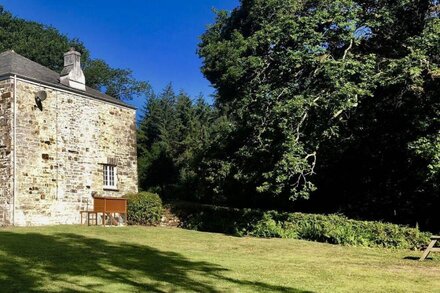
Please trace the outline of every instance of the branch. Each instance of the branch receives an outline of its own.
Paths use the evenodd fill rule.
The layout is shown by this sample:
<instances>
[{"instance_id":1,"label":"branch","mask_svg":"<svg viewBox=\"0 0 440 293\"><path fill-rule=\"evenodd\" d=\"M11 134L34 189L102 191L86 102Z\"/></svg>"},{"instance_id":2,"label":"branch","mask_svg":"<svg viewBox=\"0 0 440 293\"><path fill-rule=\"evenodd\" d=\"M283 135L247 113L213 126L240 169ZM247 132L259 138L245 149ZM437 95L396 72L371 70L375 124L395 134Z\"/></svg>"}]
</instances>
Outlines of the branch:
<instances>
[{"instance_id":1,"label":"branch","mask_svg":"<svg viewBox=\"0 0 440 293\"><path fill-rule=\"evenodd\" d=\"M332 117L332 119L335 119L342 114L344 110L340 109L342 110L337 111Z\"/></svg>"},{"instance_id":2,"label":"branch","mask_svg":"<svg viewBox=\"0 0 440 293\"><path fill-rule=\"evenodd\" d=\"M315 174L314 171L316 164L317 159L316 155L316 151L312 152L314 153L308 154L306 155L305 160L308 161L308 159L312 157L313 159L311 166L310 172L308 173L307 174L307 175L311 175Z\"/></svg>"},{"instance_id":3,"label":"branch","mask_svg":"<svg viewBox=\"0 0 440 293\"><path fill-rule=\"evenodd\" d=\"M298 142L300 137L300 129L302 125L306 119L308 115L306 111L303 116L297 126L296 133L297 131L296 136L296 142Z\"/></svg>"},{"instance_id":4,"label":"branch","mask_svg":"<svg viewBox=\"0 0 440 293\"><path fill-rule=\"evenodd\" d=\"M313 159L313 160L310 167L310 171L305 173L306 172L301 172L298 174L297 181L292 185L296 188L300 187L301 182L301 178L304 182L304 185L307 184L307 176L310 176L315 174L314 170L316 165L317 158L316 157L316 151L310 154L307 154L304 160L308 161L308 159L312 157Z\"/></svg>"},{"instance_id":5,"label":"branch","mask_svg":"<svg viewBox=\"0 0 440 293\"><path fill-rule=\"evenodd\" d=\"M342 60L345 60L346 57L349 51L349 49L350 51L353 45L353 38L352 40L351 38L350 43L348 47L344 52L344 54Z\"/></svg>"},{"instance_id":6,"label":"branch","mask_svg":"<svg viewBox=\"0 0 440 293\"><path fill-rule=\"evenodd\" d=\"M304 123L308 116L307 110L305 110L303 116L302 116L300 121L297 126L296 131L296 140L298 143L300 136L300 129L303 124ZM317 97L313 100L312 104L315 104L319 99L320 101L321 96L318 97Z\"/></svg>"}]
</instances>

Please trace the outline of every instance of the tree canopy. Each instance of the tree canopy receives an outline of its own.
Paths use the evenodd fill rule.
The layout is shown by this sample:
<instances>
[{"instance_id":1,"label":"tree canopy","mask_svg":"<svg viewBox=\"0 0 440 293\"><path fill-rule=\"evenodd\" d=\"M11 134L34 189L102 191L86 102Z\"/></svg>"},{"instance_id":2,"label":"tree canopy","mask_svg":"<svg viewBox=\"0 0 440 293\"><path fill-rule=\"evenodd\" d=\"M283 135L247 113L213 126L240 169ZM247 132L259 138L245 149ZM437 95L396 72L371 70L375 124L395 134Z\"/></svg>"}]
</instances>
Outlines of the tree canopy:
<instances>
[{"instance_id":1,"label":"tree canopy","mask_svg":"<svg viewBox=\"0 0 440 293\"><path fill-rule=\"evenodd\" d=\"M61 55L72 46L82 53L82 62L88 85L121 99L127 99L142 94L146 96L143 116L138 125L138 157L140 189L158 191L165 199L180 198L233 206L288 209L318 212L341 212L356 218L382 219L411 224L420 223L424 228L439 229L440 183L440 5L438 0L241 0L239 6L231 12L217 11L217 19L202 35L197 54L203 59L202 72L216 90L214 105L208 105L203 98L193 99L183 91L176 93L171 84L157 94L144 82L136 80L129 69L112 68L103 60L91 58L88 50L81 41L69 38L51 27L20 19L0 8L0 50L11 49L58 72L63 68Z\"/></svg>"},{"instance_id":2,"label":"tree canopy","mask_svg":"<svg viewBox=\"0 0 440 293\"><path fill-rule=\"evenodd\" d=\"M439 102L438 95L440 91L439 66L440 27L438 1L338 0L333 1L315 0L242 0L239 7L230 13L218 11L216 22L203 34L198 53L203 59L202 71L217 90L216 107L230 120L230 126L224 134L222 142L207 161L210 170L217 175L212 185L215 192L245 199L249 202L258 197L268 201L274 198L306 199L311 196L321 200L321 207L326 207L330 201L335 210L356 210L358 214L387 218L400 213L407 216L418 212L409 210L421 194L429 207L438 202L438 180Z\"/></svg>"},{"instance_id":3,"label":"tree canopy","mask_svg":"<svg viewBox=\"0 0 440 293\"><path fill-rule=\"evenodd\" d=\"M61 72L63 65L63 54L73 47L82 54L81 59L87 85L91 87L102 91L118 99L130 99L145 92L149 89L148 83L136 80L133 76L131 70L127 69L113 68L104 61L100 59L92 59L88 50L79 39L72 39L62 34L57 29L39 23L18 18L6 11L0 5L0 52L8 50L13 50L18 53L57 72Z\"/></svg>"},{"instance_id":4,"label":"tree canopy","mask_svg":"<svg viewBox=\"0 0 440 293\"><path fill-rule=\"evenodd\" d=\"M201 96L194 101L182 90L177 95L170 83L159 95L151 91L146 100L143 110L143 116L139 124L138 133L139 180L141 189L158 191L164 198L178 198L195 199L198 186L198 167L201 153L206 149L209 142L212 122L215 118L215 111L210 107Z\"/></svg>"}]
</instances>

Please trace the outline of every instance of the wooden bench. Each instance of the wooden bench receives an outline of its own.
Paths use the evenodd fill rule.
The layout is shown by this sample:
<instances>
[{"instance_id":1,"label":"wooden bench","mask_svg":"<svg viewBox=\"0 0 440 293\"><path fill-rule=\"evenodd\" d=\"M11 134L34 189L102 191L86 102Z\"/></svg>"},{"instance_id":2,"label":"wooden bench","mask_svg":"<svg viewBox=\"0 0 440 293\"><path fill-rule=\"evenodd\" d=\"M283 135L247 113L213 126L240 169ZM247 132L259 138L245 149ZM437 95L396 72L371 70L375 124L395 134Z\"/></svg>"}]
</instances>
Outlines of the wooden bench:
<instances>
[{"instance_id":1,"label":"wooden bench","mask_svg":"<svg viewBox=\"0 0 440 293\"><path fill-rule=\"evenodd\" d=\"M93 210L89 211L81 211L81 223L83 223L83 215L86 214L86 223L90 226L91 220L96 225L98 225L98 215L102 213L102 224L105 226L108 219L110 220L110 225L120 225L115 219L115 214L119 214L123 219L126 224L127 214L127 199L123 198L101 197L94 197Z\"/></svg>"},{"instance_id":2,"label":"wooden bench","mask_svg":"<svg viewBox=\"0 0 440 293\"><path fill-rule=\"evenodd\" d=\"M432 236L431 239L431 241L427 248L425 250L420 260L421 261L425 260L431 252L440 252L440 247L434 247L437 242L438 241L440 240L440 236Z\"/></svg>"}]
</instances>

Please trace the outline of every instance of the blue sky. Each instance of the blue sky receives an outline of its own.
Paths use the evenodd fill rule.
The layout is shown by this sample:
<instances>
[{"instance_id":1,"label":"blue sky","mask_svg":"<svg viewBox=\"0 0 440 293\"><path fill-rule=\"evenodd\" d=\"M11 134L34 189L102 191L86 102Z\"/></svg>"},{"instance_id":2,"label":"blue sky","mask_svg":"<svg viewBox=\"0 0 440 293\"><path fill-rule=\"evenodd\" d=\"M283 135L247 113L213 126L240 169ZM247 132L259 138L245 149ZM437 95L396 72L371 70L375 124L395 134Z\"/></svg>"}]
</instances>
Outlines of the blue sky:
<instances>
[{"instance_id":1,"label":"blue sky","mask_svg":"<svg viewBox=\"0 0 440 293\"><path fill-rule=\"evenodd\" d=\"M92 58L101 58L108 62L111 66L132 69L136 78L149 81L156 91L160 91L167 83L172 82L176 90L182 89L194 97L202 93L210 100L208 96L214 91L200 72L201 61L196 54L199 37L214 20L213 8L231 10L238 5L238 0L133 0L117 1L113 0L67 1L41 0L3 0L1 5L16 16L53 26L63 33L70 37L80 38L91 52ZM140 99L128 102L138 107L144 102Z\"/></svg>"}]
</instances>

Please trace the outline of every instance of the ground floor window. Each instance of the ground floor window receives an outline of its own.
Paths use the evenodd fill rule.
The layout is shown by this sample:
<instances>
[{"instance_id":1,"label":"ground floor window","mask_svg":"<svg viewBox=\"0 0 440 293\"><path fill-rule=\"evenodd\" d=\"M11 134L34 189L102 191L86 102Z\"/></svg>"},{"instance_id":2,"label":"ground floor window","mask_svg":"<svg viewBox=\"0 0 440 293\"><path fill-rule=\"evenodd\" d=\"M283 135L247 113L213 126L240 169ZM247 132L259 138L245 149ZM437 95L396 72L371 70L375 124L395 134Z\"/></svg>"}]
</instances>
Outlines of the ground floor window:
<instances>
[{"instance_id":1,"label":"ground floor window","mask_svg":"<svg viewBox=\"0 0 440 293\"><path fill-rule=\"evenodd\" d=\"M117 186L117 177L116 170L117 172L116 166L112 165L103 165L103 182L104 188L108 188L115 189Z\"/></svg>"}]
</instances>

